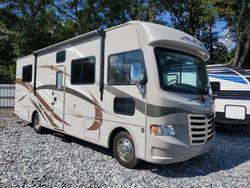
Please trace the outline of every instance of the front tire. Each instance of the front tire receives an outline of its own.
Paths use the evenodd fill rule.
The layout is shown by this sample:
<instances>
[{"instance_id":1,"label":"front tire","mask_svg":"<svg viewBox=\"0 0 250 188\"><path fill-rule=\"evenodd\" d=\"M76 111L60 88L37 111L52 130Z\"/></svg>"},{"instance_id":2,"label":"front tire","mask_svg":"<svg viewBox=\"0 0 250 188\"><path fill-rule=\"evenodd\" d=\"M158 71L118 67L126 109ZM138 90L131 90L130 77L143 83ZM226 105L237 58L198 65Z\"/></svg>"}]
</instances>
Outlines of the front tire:
<instances>
[{"instance_id":1,"label":"front tire","mask_svg":"<svg viewBox=\"0 0 250 188\"><path fill-rule=\"evenodd\" d=\"M44 128L41 126L40 122L40 118L38 113L35 113L33 117L32 124L33 122L33 127L36 133L40 134L44 132Z\"/></svg>"},{"instance_id":2,"label":"front tire","mask_svg":"<svg viewBox=\"0 0 250 188\"><path fill-rule=\"evenodd\" d=\"M113 152L116 159L122 166L129 168L134 168L139 164L139 160L135 155L135 149L133 140L131 136L128 132L122 131L115 136L113 143Z\"/></svg>"}]
</instances>

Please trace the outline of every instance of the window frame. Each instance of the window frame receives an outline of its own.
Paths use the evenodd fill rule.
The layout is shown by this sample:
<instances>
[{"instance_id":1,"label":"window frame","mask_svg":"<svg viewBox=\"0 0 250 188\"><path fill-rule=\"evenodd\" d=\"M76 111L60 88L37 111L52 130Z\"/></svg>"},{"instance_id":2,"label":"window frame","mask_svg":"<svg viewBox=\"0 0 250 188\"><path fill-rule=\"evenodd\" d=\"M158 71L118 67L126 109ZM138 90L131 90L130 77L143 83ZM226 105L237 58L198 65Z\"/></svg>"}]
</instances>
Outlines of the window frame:
<instances>
[{"instance_id":1,"label":"window frame","mask_svg":"<svg viewBox=\"0 0 250 188\"><path fill-rule=\"evenodd\" d=\"M31 64L27 65L26 65L22 67L22 82L32 82L33 69L33 65ZM27 79L27 71L26 69L26 73L24 76L24 69L29 67L30 67L31 67L31 74L30 79Z\"/></svg>"},{"instance_id":2,"label":"window frame","mask_svg":"<svg viewBox=\"0 0 250 188\"><path fill-rule=\"evenodd\" d=\"M92 56L82 57L83 58L72 59L71 61L71 65L70 63L71 67L71 71L70 80L71 85L94 85L96 81L96 58L93 54ZM72 63L74 61L86 59L89 59L90 58L94 58L94 81L90 83L72 83L72 66L73 68Z\"/></svg>"},{"instance_id":3,"label":"window frame","mask_svg":"<svg viewBox=\"0 0 250 188\"><path fill-rule=\"evenodd\" d=\"M134 83L129 83L131 84L123 83L110 83L109 79L110 71L110 63L109 65L110 57L112 56L125 54L133 52L137 52L137 51L142 53L143 60L145 72L145 78L147 83L147 72L145 62L144 54L142 49L135 49L137 50L132 50L116 53L110 54L108 57L107 68L108 66L107 71L107 84L110 85L124 86L137 85Z\"/></svg>"}]
</instances>

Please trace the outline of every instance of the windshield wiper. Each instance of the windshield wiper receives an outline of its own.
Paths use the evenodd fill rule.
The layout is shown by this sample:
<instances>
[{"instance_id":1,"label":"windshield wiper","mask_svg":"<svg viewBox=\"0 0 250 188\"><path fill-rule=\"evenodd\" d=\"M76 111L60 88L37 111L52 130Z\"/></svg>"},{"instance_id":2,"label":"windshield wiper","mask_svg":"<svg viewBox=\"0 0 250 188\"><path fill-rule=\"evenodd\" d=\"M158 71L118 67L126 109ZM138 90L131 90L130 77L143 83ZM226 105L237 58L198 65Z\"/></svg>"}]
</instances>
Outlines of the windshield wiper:
<instances>
[{"instance_id":1,"label":"windshield wiper","mask_svg":"<svg viewBox=\"0 0 250 188\"><path fill-rule=\"evenodd\" d=\"M174 86L177 86L177 88L181 88L186 89L186 88L196 90L198 89L194 86L188 84L182 83L178 83Z\"/></svg>"}]
</instances>

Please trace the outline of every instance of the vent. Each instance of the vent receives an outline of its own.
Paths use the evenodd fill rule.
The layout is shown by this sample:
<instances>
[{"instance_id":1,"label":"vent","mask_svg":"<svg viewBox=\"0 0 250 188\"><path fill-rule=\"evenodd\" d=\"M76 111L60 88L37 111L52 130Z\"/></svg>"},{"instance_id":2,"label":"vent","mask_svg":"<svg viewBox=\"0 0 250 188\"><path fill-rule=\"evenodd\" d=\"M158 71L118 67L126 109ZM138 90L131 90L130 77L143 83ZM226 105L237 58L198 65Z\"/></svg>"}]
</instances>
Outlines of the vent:
<instances>
[{"instance_id":1,"label":"vent","mask_svg":"<svg viewBox=\"0 0 250 188\"><path fill-rule=\"evenodd\" d=\"M194 146L201 145L205 144L206 142L212 138L213 138L215 126L214 124L214 120L215 118L214 113L208 115L192 114L188 114L188 124L189 128L190 144Z\"/></svg>"}]
</instances>

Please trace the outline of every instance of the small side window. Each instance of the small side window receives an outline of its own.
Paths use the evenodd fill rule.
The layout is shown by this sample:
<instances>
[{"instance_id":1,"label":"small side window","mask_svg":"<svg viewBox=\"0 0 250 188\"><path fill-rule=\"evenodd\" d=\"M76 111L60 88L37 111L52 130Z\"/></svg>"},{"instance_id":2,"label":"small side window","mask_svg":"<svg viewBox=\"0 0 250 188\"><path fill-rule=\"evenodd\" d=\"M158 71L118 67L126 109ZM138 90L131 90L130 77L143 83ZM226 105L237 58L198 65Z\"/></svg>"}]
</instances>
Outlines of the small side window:
<instances>
[{"instance_id":1,"label":"small side window","mask_svg":"<svg viewBox=\"0 0 250 188\"><path fill-rule=\"evenodd\" d=\"M128 115L133 116L135 112L135 101L131 98L115 97L114 100L114 112L118 114Z\"/></svg>"},{"instance_id":2,"label":"small side window","mask_svg":"<svg viewBox=\"0 0 250 188\"><path fill-rule=\"evenodd\" d=\"M59 71L56 73L56 90L58 90L62 91L63 89L63 72Z\"/></svg>"},{"instance_id":3,"label":"small side window","mask_svg":"<svg viewBox=\"0 0 250 188\"><path fill-rule=\"evenodd\" d=\"M32 80L32 65L26 65L28 66L24 66L22 69L22 81L25 82L31 82Z\"/></svg>"},{"instance_id":4,"label":"small side window","mask_svg":"<svg viewBox=\"0 0 250 188\"><path fill-rule=\"evenodd\" d=\"M65 50L57 52L56 57L56 63L60 63L65 62L66 58L66 51Z\"/></svg>"}]
</instances>

